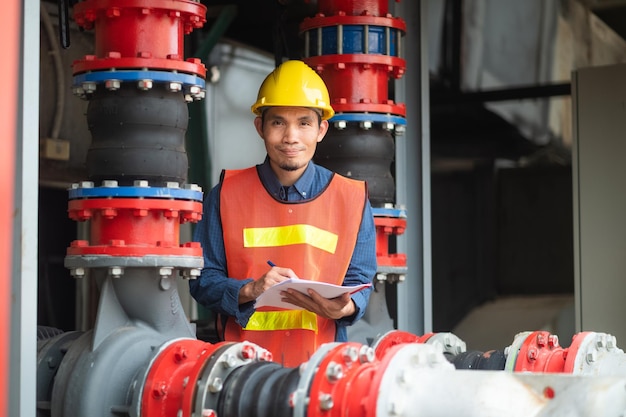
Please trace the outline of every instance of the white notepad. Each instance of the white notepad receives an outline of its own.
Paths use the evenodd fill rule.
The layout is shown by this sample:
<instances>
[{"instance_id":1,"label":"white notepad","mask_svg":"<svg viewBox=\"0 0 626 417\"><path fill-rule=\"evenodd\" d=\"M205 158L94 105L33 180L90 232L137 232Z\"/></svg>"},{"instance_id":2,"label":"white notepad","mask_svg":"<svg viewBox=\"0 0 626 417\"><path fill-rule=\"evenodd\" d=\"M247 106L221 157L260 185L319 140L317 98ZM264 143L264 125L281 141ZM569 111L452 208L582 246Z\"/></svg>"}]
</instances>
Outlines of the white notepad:
<instances>
[{"instance_id":1,"label":"white notepad","mask_svg":"<svg viewBox=\"0 0 626 417\"><path fill-rule=\"evenodd\" d=\"M295 289L302 293L306 294L309 288L314 290L319 293L322 297L330 299L340 296L345 293L354 293L371 286L371 283L354 286L343 286L326 283L295 278L291 278L275 285L267 290L258 297L255 302L255 308L267 306L284 308L289 309L302 309L292 304L281 301L281 297L280 292L290 288Z\"/></svg>"}]
</instances>

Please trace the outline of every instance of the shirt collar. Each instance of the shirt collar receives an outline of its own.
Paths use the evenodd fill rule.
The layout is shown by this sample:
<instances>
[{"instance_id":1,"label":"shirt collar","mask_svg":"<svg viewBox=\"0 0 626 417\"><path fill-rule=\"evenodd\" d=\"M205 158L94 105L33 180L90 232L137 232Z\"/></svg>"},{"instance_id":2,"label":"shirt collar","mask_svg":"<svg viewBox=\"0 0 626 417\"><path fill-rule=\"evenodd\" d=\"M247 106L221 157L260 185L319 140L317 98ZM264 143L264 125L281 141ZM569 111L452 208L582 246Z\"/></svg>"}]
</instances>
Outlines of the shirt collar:
<instances>
[{"instance_id":1,"label":"shirt collar","mask_svg":"<svg viewBox=\"0 0 626 417\"><path fill-rule=\"evenodd\" d=\"M264 162L258 166L258 170L261 181L271 194L280 200L280 194L282 186L271 168L268 155L264 161ZM308 163L307 167L301 176L292 187L295 188L296 192L304 199L310 198L313 182L315 175L315 165L312 161Z\"/></svg>"}]
</instances>

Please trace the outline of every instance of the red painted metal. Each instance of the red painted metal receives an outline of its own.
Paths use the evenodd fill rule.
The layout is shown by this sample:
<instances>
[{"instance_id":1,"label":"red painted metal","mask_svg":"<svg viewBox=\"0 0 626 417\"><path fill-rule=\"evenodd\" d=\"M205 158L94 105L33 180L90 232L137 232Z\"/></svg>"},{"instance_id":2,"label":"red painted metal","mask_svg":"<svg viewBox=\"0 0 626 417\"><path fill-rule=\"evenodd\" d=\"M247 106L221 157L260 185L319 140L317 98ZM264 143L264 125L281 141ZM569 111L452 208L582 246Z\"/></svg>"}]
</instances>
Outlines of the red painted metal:
<instances>
[{"instance_id":1,"label":"red painted metal","mask_svg":"<svg viewBox=\"0 0 626 417\"><path fill-rule=\"evenodd\" d=\"M377 261L379 266L406 266L406 254L389 254L389 238L392 236L397 236L403 234L406 228L406 219L381 217L374 217L374 221L376 229L376 249Z\"/></svg>"},{"instance_id":2,"label":"red painted metal","mask_svg":"<svg viewBox=\"0 0 626 417\"><path fill-rule=\"evenodd\" d=\"M363 345L348 341L337 346L327 353L320 363L314 378L310 386L310 396L307 415L312 416L326 416L330 417L351 416L365 416L365 398L360 394L368 392L372 377L377 373L376 362L362 361L351 353L359 352ZM328 408L328 403L324 403L331 397L332 407Z\"/></svg>"},{"instance_id":3,"label":"red painted metal","mask_svg":"<svg viewBox=\"0 0 626 417\"><path fill-rule=\"evenodd\" d=\"M145 245L141 246L135 245L128 245L122 240L113 240L101 245L89 245L89 242L84 240L74 240L66 250L66 254L71 256L94 255L103 255L127 257L140 257L149 255L158 256L187 256L202 257L202 246L197 242L189 242L179 245L175 245L168 243L159 243L156 245Z\"/></svg>"},{"instance_id":4,"label":"red painted metal","mask_svg":"<svg viewBox=\"0 0 626 417\"><path fill-rule=\"evenodd\" d=\"M380 16L388 13L388 0L318 0L318 12L328 15L338 14L341 12L352 15L359 15L363 13L367 13Z\"/></svg>"},{"instance_id":5,"label":"red painted metal","mask_svg":"<svg viewBox=\"0 0 626 417\"><path fill-rule=\"evenodd\" d=\"M375 348L376 357L380 359L387 355L392 347L408 343L426 343L435 333L427 333L421 336L416 335L405 331L393 330L384 335L376 341L374 348Z\"/></svg>"},{"instance_id":6,"label":"red painted metal","mask_svg":"<svg viewBox=\"0 0 626 417\"><path fill-rule=\"evenodd\" d=\"M324 55L307 58L307 63L318 72L325 82L331 94L331 104L334 110L339 113L346 112L358 112L389 113L399 115L406 115L406 107L404 103L396 103L388 98L388 81L389 77L400 78L405 71L404 60L399 58L381 55L353 54L345 54L341 55Z\"/></svg>"},{"instance_id":7,"label":"red painted metal","mask_svg":"<svg viewBox=\"0 0 626 417\"><path fill-rule=\"evenodd\" d=\"M521 346L515 362L514 372L536 372L563 373L567 352L559 345L558 338L546 331L535 331L526 337Z\"/></svg>"},{"instance_id":8,"label":"red painted metal","mask_svg":"<svg viewBox=\"0 0 626 417\"><path fill-rule=\"evenodd\" d=\"M88 55L84 60L75 62L73 68L75 74L91 70L100 70L104 68L131 69L156 69L173 70L205 76L206 69L199 60L184 61L184 36L201 27L206 23L206 7L198 2L187 0L88 0L77 3L74 7L74 19L78 25L86 30L95 29L95 55Z\"/></svg>"},{"instance_id":9,"label":"red painted metal","mask_svg":"<svg viewBox=\"0 0 626 417\"><path fill-rule=\"evenodd\" d=\"M337 15L326 15L318 13L315 17L306 17L300 25L300 31L304 31L322 27L332 26L363 25L379 26L398 29L404 33L406 30L406 22L402 19L389 16L383 17L369 14L363 15L346 15L342 13Z\"/></svg>"},{"instance_id":10,"label":"red painted metal","mask_svg":"<svg viewBox=\"0 0 626 417\"><path fill-rule=\"evenodd\" d=\"M378 113L405 116L406 108L404 104L398 104L389 99L388 83L390 78L401 78L406 70L405 60L401 57L398 49L394 55L389 54L371 53L364 51L360 53L342 53L307 56L303 60L318 72L328 86L332 106L337 113ZM345 27L349 26L382 27L399 32L398 37L406 31L406 24L403 19L391 17L388 13L387 0L326 0L318 2L318 13L313 17L305 18L300 27L300 32L315 36L319 35L317 29L328 27Z\"/></svg>"},{"instance_id":11,"label":"red painted metal","mask_svg":"<svg viewBox=\"0 0 626 417\"><path fill-rule=\"evenodd\" d=\"M176 340L166 347L151 364L143 389L141 412L141 417L166 417L178 415L179 410L183 411L183 417L191 416L192 402L196 387L196 381L200 380L200 375L205 366L207 361L216 350L223 346L226 342L215 344L206 343L192 339Z\"/></svg>"},{"instance_id":12,"label":"red painted metal","mask_svg":"<svg viewBox=\"0 0 626 417\"><path fill-rule=\"evenodd\" d=\"M377 401L378 403L379 393L382 388L382 381L386 371L389 367L391 362L399 350L403 348L403 344L399 344L390 346L385 355L378 358L377 355L376 370L377 371L373 372L366 390L354 396L359 397L363 405L364 413L360 416L367 417L376 417L378 414Z\"/></svg>"},{"instance_id":13,"label":"red painted metal","mask_svg":"<svg viewBox=\"0 0 626 417\"><path fill-rule=\"evenodd\" d=\"M5 84L0 100L2 151L0 157L0 179L0 193L2 197L0 204L0 226L3 231L0 241L0 263L3 277L0 281L0 293L2 297L0 304L0 416L9 416L8 410L10 369L11 311L12 297L15 293L11 290L12 276L12 257L14 218L14 188L17 133L17 124L19 113L18 87L20 83L19 74L21 24L22 20L21 15L22 2L17 0L3 2L0 23L3 29L0 39L0 49L3 53L4 64L0 68L0 75Z\"/></svg>"},{"instance_id":14,"label":"red painted metal","mask_svg":"<svg viewBox=\"0 0 626 417\"><path fill-rule=\"evenodd\" d=\"M573 336L572 341L570 345L566 354L564 367L563 371L567 373L575 373L576 360L581 348L581 344L585 341L586 337L593 332L580 332Z\"/></svg>"},{"instance_id":15,"label":"red painted metal","mask_svg":"<svg viewBox=\"0 0 626 417\"><path fill-rule=\"evenodd\" d=\"M180 224L188 222L196 223L202 216L202 203L197 201L158 199L117 198L113 199L101 198L71 200L68 205L69 217L76 221L90 220L90 242L79 240L73 242L67 250L67 255L84 255L107 254L113 256L174 255L203 256L199 245L193 241L181 246L179 240Z\"/></svg>"}]
</instances>

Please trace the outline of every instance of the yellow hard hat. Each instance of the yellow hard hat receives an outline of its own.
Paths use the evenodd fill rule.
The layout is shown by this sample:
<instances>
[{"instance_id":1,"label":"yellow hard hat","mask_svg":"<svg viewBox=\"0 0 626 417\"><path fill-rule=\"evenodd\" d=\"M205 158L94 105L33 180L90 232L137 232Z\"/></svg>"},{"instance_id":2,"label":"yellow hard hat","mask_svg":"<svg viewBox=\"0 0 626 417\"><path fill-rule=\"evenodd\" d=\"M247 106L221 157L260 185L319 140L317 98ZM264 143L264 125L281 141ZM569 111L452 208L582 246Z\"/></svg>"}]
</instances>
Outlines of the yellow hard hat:
<instances>
[{"instance_id":1,"label":"yellow hard hat","mask_svg":"<svg viewBox=\"0 0 626 417\"><path fill-rule=\"evenodd\" d=\"M322 120L333 118L334 112L331 106L327 88L321 77L310 67L302 61L296 60L290 60L284 62L268 75L260 86L256 102L250 108L255 115L260 116L264 107L283 106L317 108L322 112Z\"/></svg>"}]
</instances>

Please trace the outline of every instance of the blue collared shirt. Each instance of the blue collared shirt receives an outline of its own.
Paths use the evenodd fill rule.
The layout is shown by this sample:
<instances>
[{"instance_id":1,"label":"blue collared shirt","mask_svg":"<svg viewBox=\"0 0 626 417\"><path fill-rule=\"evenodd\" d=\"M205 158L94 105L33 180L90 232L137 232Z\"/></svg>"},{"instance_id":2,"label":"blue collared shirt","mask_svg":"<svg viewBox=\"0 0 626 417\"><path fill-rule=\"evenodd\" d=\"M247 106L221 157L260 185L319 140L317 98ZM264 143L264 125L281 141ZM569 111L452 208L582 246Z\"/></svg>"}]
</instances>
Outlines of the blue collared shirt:
<instances>
[{"instance_id":1,"label":"blue collared shirt","mask_svg":"<svg viewBox=\"0 0 626 417\"><path fill-rule=\"evenodd\" d=\"M245 326L254 311L253 302L239 304L238 300L240 288L258 276L245 279L235 279L227 277L227 267L220 214L220 183L213 188L205 199L202 220L196 225L193 240L201 243L204 256L204 265L200 277L189 281L190 293L198 303L216 313L234 317L241 326ZM261 182L269 193L282 200L286 193L289 201L305 200L315 197L326 188L333 174L330 170L310 162L303 174L294 185L285 190L273 172L266 157L264 163L256 166ZM364 212L353 255L342 285L349 286L372 282L377 270L376 257L376 235L371 206L367 201ZM347 342L347 333L346 326L352 325L363 316L371 293L371 287L351 295L357 309L354 315L337 320L336 342Z\"/></svg>"}]
</instances>

